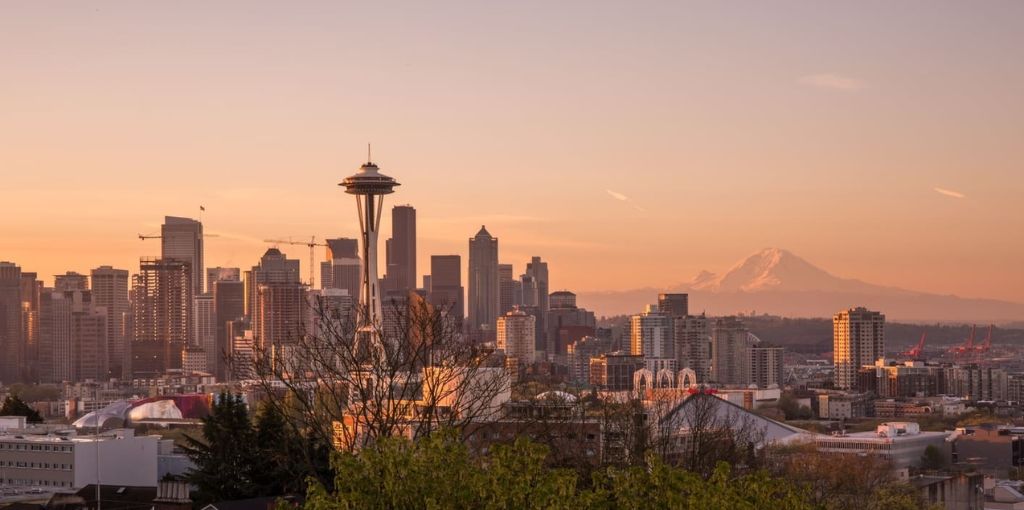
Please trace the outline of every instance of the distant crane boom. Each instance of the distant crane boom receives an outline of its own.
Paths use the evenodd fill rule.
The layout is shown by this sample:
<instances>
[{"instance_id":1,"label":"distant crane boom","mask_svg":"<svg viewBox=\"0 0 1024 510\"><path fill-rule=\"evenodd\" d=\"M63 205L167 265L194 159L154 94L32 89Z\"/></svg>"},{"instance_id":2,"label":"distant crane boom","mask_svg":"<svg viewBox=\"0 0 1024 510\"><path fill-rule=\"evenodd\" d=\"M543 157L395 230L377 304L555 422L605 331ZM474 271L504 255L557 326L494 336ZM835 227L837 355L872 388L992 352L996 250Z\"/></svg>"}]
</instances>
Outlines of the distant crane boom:
<instances>
[{"instance_id":1,"label":"distant crane boom","mask_svg":"<svg viewBox=\"0 0 1024 510\"><path fill-rule=\"evenodd\" d=\"M919 341L915 346L908 350L903 353L903 355L908 356L912 358L918 358L922 353L926 338L927 332L923 332L921 337Z\"/></svg>"}]
</instances>

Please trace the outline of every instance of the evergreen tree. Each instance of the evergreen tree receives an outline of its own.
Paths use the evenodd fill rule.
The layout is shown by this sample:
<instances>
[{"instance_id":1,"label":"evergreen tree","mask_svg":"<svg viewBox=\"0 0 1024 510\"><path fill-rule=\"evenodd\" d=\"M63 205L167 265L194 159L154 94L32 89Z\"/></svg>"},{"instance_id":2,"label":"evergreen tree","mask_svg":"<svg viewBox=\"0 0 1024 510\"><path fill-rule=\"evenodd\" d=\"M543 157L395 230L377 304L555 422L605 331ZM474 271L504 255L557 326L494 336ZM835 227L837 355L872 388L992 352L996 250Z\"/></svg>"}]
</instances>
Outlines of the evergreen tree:
<instances>
[{"instance_id":1,"label":"evergreen tree","mask_svg":"<svg viewBox=\"0 0 1024 510\"><path fill-rule=\"evenodd\" d=\"M247 408L240 395L221 393L214 402L209 416L203 419L202 439L186 435L184 450L196 466L186 474L185 479L197 487L200 502L250 498L259 495L260 488L252 473L265 461L259 457L260 452L256 445L256 436Z\"/></svg>"},{"instance_id":2,"label":"evergreen tree","mask_svg":"<svg viewBox=\"0 0 1024 510\"><path fill-rule=\"evenodd\" d=\"M5 399L3 404L0 408L0 416L22 416L26 417L26 421L30 423L41 423L44 421L40 414L34 409L29 406L18 396L9 396Z\"/></svg>"}]
</instances>

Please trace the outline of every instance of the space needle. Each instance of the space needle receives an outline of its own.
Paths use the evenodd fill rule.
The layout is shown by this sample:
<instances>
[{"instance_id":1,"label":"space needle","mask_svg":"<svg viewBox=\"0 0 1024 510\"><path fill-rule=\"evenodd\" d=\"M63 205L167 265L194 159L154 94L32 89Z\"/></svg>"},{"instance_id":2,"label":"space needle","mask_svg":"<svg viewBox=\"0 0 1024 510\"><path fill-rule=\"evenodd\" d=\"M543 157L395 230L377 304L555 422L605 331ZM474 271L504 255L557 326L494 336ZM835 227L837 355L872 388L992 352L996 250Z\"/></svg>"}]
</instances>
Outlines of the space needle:
<instances>
[{"instance_id":1,"label":"space needle","mask_svg":"<svg viewBox=\"0 0 1024 510\"><path fill-rule=\"evenodd\" d=\"M360 167L358 172L344 179L339 185L345 187L346 193L355 195L360 223L362 240L361 245L363 265L362 269L359 302L360 308L357 317L357 331L375 339L381 325L382 308L377 268L377 243L384 196L394 192L393 188L400 185L395 179L380 173L378 166L372 162L368 150L368 161Z\"/></svg>"}]
</instances>

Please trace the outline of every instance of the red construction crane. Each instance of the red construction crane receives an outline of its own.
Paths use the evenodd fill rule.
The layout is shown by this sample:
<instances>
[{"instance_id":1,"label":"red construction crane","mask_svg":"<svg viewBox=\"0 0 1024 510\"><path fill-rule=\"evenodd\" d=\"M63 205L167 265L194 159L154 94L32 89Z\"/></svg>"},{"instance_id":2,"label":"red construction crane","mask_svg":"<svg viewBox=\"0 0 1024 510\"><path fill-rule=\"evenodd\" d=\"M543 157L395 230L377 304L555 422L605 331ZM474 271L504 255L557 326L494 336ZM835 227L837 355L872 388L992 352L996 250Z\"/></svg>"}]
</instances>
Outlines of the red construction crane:
<instances>
[{"instance_id":1,"label":"red construction crane","mask_svg":"<svg viewBox=\"0 0 1024 510\"><path fill-rule=\"evenodd\" d=\"M990 325L987 333L985 341L980 345L974 347L975 352L981 354L986 353L990 350L993 330L993 325Z\"/></svg>"},{"instance_id":2,"label":"red construction crane","mask_svg":"<svg viewBox=\"0 0 1024 510\"><path fill-rule=\"evenodd\" d=\"M903 356L907 356L913 359L918 358L922 354L927 332L923 332L921 337L918 343L912 348L902 353Z\"/></svg>"},{"instance_id":3,"label":"red construction crane","mask_svg":"<svg viewBox=\"0 0 1024 510\"><path fill-rule=\"evenodd\" d=\"M965 343L957 346L952 347L947 351L955 355L958 355L974 351L974 342L976 329L976 325L972 325L969 336Z\"/></svg>"},{"instance_id":4,"label":"red construction crane","mask_svg":"<svg viewBox=\"0 0 1024 510\"><path fill-rule=\"evenodd\" d=\"M309 283L310 289L314 288L314 276L315 254L315 247L320 246L327 247L327 243L317 243L315 236L311 236L310 241L306 242L286 240L279 240L265 239L264 242L278 244L303 245L308 246L310 250L309 267Z\"/></svg>"}]
</instances>

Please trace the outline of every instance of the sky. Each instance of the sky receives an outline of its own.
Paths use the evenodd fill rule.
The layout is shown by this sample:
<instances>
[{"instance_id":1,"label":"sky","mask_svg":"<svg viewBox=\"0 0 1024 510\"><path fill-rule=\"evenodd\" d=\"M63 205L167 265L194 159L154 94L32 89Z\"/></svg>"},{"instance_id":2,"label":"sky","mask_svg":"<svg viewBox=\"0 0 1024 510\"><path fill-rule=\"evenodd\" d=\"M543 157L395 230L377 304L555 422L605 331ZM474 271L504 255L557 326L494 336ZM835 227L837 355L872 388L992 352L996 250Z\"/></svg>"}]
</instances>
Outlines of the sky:
<instances>
[{"instance_id":1,"label":"sky","mask_svg":"<svg viewBox=\"0 0 1024 510\"><path fill-rule=\"evenodd\" d=\"M357 237L355 201L336 185L365 161L368 142L382 171L402 182L385 204L413 204L419 215L419 272L428 272L430 254L468 254L467 241L483 224L499 239L501 260L521 272L532 254L550 261L552 289L587 291L669 286L688 281L702 269L721 271L764 247L782 247L837 275L922 291L1024 301L1024 2L863 1L859 2L532 2L231 2L6 1L0 4L0 258L48 276L105 265L137 270L139 257L159 254L159 240L139 241L137 234L157 234L164 215L197 216L205 205L206 265L251 267L268 246L263 239ZM280 246L307 271L307 247Z\"/></svg>"}]
</instances>

